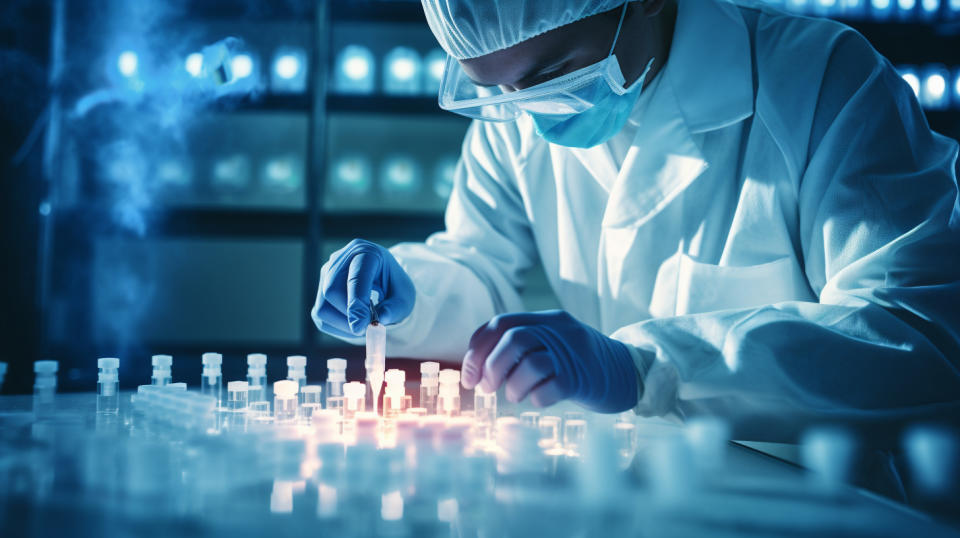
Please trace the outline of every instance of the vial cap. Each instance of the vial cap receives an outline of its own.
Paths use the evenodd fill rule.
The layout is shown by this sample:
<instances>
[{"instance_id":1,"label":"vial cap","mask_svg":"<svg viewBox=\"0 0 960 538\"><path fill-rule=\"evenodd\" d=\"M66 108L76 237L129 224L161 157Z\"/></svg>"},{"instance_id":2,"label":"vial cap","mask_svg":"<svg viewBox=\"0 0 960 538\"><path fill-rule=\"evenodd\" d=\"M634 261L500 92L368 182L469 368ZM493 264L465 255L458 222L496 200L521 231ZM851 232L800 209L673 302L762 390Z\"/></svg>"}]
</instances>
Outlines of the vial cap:
<instances>
[{"instance_id":1,"label":"vial cap","mask_svg":"<svg viewBox=\"0 0 960 538\"><path fill-rule=\"evenodd\" d=\"M202 364L206 366L220 366L222 363L222 355L218 353L204 353L202 356Z\"/></svg>"},{"instance_id":2,"label":"vial cap","mask_svg":"<svg viewBox=\"0 0 960 538\"><path fill-rule=\"evenodd\" d=\"M456 384L460 382L460 372L456 370L450 369L445 369L440 371L439 378L441 384Z\"/></svg>"},{"instance_id":3,"label":"vial cap","mask_svg":"<svg viewBox=\"0 0 960 538\"><path fill-rule=\"evenodd\" d=\"M288 367L305 367L307 359L305 356L297 355L293 356L287 356L287 363Z\"/></svg>"},{"instance_id":4,"label":"vial cap","mask_svg":"<svg viewBox=\"0 0 960 538\"><path fill-rule=\"evenodd\" d=\"M346 359L340 358L332 358L327 360L327 368L330 370L345 370L347 366L347 362Z\"/></svg>"},{"instance_id":5,"label":"vial cap","mask_svg":"<svg viewBox=\"0 0 960 538\"><path fill-rule=\"evenodd\" d=\"M344 396L347 398L351 398L355 399L364 397L366 388L364 383L356 382L349 382L344 384L343 388Z\"/></svg>"},{"instance_id":6,"label":"vial cap","mask_svg":"<svg viewBox=\"0 0 960 538\"><path fill-rule=\"evenodd\" d=\"M56 373L58 369L58 362L53 360L41 360L34 363L34 369L35 373L40 373L49 374Z\"/></svg>"},{"instance_id":7,"label":"vial cap","mask_svg":"<svg viewBox=\"0 0 960 538\"><path fill-rule=\"evenodd\" d=\"M248 366L257 367L264 367L267 361L267 357L265 354L257 353L247 354L247 362Z\"/></svg>"},{"instance_id":8,"label":"vial cap","mask_svg":"<svg viewBox=\"0 0 960 538\"><path fill-rule=\"evenodd\" d=\"M119 358L99 358L97 364L99 369L114 369L114 370L119 368Z\"/></svg>"},{"instance_id":9,"label":"vial cap","mask_svg":"<svg viewBox=\"0 0 960 538\"><path fill-rule=\"evenodd\" d=\"M321 387L317 385L308 385L301 387L300 390L303 393L320 393L321 391Z\"/></svg>"},{"instance_id":10,"label":"vial cap","mask_svg":"<svg viewBox=\"0 0 960 538\"><path fill-rule=\"evenodd\" d=\"M229 392L244 392L248 391L248 386L249 388L248 382L244 381L230 381L227 385Z\"/></svg>"},{"instance_id":11,"label":"vial cap","mask_svg":"<svg viewBox=\"0 0 960 538\"><path fill-rule=\"evenodd\" d=\"M274 383L273 386L274 394L278 396L287 398L295 396L299 388L297 381L285 380L281 380Z\"/></svg>"},{"instance_id":12,"label":"vial cap","mask_svg":"<svg viewBox=\"0 0 960 538\"><path fill-rule=\"evenodd\" d=\"M422 362L420 366L420 370L422 374L431 374L436 375L440 370L440 364L436 362Z\"/></svg>"},{"instance_id":13,"label":"vial cap","mask_svg":"<svg viewBox=\"0 0 960 538\"><path fill-rule=\"evenodd\" d=\"M386 371L385 376L385 380L388 385L398 384L402 386L405 382L405 371L398 369L391 369Z\"/></svg>"},{"instance_id":14,"label":"vial cap","mask_svg":"<svg viewBox=\"0 0 960 538\"><path fill-rule=\"evenodd\" d=\"M155 367L165 368L169 368L172 364L172 356L168 355L153 355L151 359L152 365Z\"/></svg>"}]
</instances>

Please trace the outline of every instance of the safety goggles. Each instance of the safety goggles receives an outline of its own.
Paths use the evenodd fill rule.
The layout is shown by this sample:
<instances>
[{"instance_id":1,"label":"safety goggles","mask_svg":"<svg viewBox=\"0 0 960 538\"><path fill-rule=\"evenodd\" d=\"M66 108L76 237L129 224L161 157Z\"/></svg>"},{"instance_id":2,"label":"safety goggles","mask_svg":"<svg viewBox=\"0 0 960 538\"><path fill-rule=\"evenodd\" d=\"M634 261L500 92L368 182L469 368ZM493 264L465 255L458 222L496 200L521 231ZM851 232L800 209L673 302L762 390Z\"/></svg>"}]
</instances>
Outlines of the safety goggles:
<instances>
[{"instance_id":1,"label":"safety goggles","mask_svg":"<svg viewBox=\"0 0 960 538\"><path fill-rule=\"evenodd\" d=\"M616 93L621 95L628 90L623 86L625 80L615 56L611 54L602 60L578 70L530 87L515 91L504 91L498 86L479 86L466 75L458 61L448 56L439 92L439 104L441 108L468 117L489 121L510 121L515 119L523 112L560 115L578 114L592 107L597 96L597 82L604 82Z\"/></svg>"}]
</instances>

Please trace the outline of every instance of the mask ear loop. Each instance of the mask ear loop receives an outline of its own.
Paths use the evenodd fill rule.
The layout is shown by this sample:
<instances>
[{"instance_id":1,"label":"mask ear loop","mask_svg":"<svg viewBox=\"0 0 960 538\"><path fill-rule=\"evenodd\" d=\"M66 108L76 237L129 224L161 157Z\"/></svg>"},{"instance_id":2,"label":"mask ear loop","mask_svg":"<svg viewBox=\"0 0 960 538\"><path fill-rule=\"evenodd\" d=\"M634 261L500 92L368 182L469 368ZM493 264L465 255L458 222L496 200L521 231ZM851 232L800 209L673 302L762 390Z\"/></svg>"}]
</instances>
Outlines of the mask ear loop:
<instances>
[{"instance_id":1,"label":"mask ear loop","mask_svg":"<svg viewBox=\"0 0 960 538\"><path fill-rule=\"evenodd\" d=\"M627 9L630 0L627 0L623 5L623 7L614 39L609 52L608 53L608 57L612 56L621 30L623 21L625 20L625 16Z\"/></svg>"}]
</instances>

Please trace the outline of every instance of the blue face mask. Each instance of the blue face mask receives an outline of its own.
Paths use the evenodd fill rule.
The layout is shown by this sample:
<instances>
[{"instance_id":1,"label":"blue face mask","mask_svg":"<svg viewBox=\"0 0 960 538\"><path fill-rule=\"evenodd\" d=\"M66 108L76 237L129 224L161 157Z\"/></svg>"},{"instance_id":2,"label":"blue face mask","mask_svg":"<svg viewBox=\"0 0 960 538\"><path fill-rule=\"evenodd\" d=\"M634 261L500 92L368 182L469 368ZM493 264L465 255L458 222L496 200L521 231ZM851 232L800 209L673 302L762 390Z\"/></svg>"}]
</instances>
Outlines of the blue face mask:
<instances>
[{"instance_id":1,"label":"blue face mask","mask_svg":"<svg viewBox=\"0 0 960 538\"><path fill-rule=\"evenodd\" d=\"M596 77L586 86L576 90L576 97L592 105L584 110L566 113L543 113L526 110L533 120L538 135L549 142L568 147L587 148L606 142L622 129L641 93L646 76L652 66L653 58L649 61L643 73L629 89L624 89L621 84L624 79L615 56L611 55L600 62L583 69L615 71L615 77ZM612 78L621 80L620 84L614 85Z\"/></svg>"}]
</instances>

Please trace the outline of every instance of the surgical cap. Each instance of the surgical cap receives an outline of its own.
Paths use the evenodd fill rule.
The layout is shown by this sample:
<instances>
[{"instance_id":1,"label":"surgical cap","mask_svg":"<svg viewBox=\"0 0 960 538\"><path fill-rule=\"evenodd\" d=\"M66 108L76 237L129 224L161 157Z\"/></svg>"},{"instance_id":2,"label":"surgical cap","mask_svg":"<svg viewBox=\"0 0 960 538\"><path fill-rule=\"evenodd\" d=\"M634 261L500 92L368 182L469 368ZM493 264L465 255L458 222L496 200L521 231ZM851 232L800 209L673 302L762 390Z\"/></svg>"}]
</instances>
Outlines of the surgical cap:
<instances>
[{"instance_id":1,"label":"surgical cap","mask_svg":"<svg viewBox=\"0 0 960 538\"><path fill-rule=\"evenodd\" d=\"M507 48L554 29L596 14L611 10L631 0L421 0L428 24L441 45L450 56L458 60L478 57Z\"/></svg>"}]
</instances>

